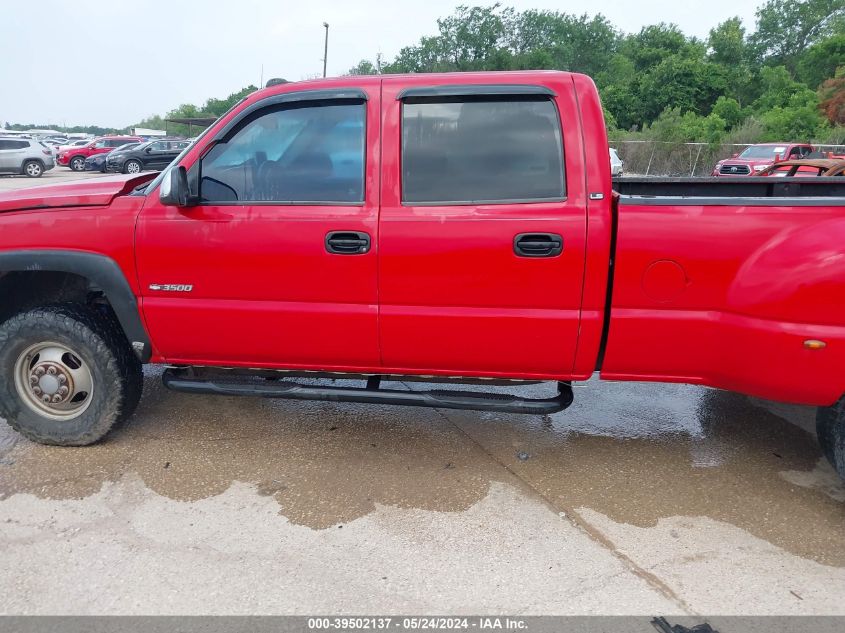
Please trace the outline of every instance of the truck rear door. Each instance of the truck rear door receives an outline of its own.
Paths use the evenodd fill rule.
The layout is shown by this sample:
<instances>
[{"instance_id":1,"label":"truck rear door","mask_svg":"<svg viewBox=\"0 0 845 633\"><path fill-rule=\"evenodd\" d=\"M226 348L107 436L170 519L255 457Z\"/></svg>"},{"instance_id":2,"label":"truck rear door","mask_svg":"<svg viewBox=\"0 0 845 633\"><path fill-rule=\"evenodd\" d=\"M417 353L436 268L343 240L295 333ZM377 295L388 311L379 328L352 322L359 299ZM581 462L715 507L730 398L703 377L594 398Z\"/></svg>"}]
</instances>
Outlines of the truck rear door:
<instances>
[{"instance_id":1,"label":"truck rear door","mask_svg":"<svg viewBox=\"0 0 845 633\"><path fill-rule=\"evenodd\" d=\"M428 76L383 80L383 169L379 231L379 325L382 362L386 368L435 372L564 378L571 374L578 336L585 253L586 208L580 130L571 78L562 74L538 84L536 74L508 74L491 86L489 76L460 78L460 84L440 85Z\"/></svg>"}]
</instances>

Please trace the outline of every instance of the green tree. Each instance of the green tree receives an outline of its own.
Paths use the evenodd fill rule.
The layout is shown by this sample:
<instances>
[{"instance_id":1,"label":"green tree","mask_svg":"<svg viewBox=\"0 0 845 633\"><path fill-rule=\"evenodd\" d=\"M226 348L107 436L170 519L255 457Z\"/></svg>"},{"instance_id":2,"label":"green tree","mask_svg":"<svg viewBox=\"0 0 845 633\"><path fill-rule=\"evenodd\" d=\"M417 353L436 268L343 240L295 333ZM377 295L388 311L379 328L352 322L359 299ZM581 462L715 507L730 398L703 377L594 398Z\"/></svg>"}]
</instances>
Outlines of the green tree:
<instances>
[{"instance_id":1,"label":"green tree","mask_svg":"<svg viewBox=\"0 0 845 633\"><path fill-rule=\"evenodd\" d=\"M593 17L586 15L576 16L558 12L529 10L519 14L512 14L506 25L508 29L507 43L514 57L514 65L518 68L544 68L566 70L583 73L594 76L606 67L618 46L620 35L606 18L600 14Z\"/></svg>"},{"instance_id":2,"label":"green tree","mask_svg":"<svg viewBox=\"0 0 845 633\"><path fill-rule=\"evenodd\" d=\"M358 62L358 64L350 69L347 74L350 75L374 75L379 73L375 65L370 60L363 59Z\"/></svg>"},{"instance_id":3,"label":"green tree","mask_svg":"<svg viewBox=\"0 0 845 633\"><path fill-rule=\"evenodd\" d=\"M632 61L635 72L643 72L657 65L667 57L689 52L689 41L676 25L661 23L642 28L639 33L627 36L620 45L620 51Z\"/></svg>"},{"instance_id":4,"label":"green tree","mask_svg":"<svg viewBox=\"0 0 845 633\"><path fill-rule=\"evenodd\" d=\"M769 0L756 11L757 22L755 33L750 37L758 58L772 64L783 65L791 72L795 71L800 57L810 46L842 28L845 17L845 0Z\"/></svg>"},{"instance_id":5,"label":"green tree","mask_svg":"<svg viewBox=\"0 0 845 633\"><path fill-rule=\"evenodd\" d=\"M796 77L811 88L816 88L827 79L833 78L838 67L845 65L845 32L836 34L809 47L799 60L797 68Z\"/></svg>"},{"instance_id":6,"label":"green tree","mask_svg":"<svg viewBox=\"0 0 845 633\"><path fill-rule=\"evenodd\" d=\"M250 85L232 94L224 99L209 98L201 109L202 115L208 115L219 116L223 114L242 99L258 89L255 85Z\"/></svg>"},{"instance_id":7,"label":"green tree","mask_svg":"<svg viewBox=\"0 0 845 633\"><path fill-rule=\"evenodd\" d=\"M740 105L735 99L723 95L718 97L712 109L711 114L717 116L725 122L727 129L732 129L744 120L745 114Z\"/></svg>"},{"instance_id":8,"label":"green tree","mask_svg":"<svg viewBox=\"0 0 845 633\"><path fill-rule=\"evenodd\" d=\"M708 41L708 57L709 61L722 67L725 73L727 84L726 94L741 102L747 98L752 76L749 60L749 48L747 44L745 32L740 18L734 17L721 23L710 31Z\"/></svg>"},{"instance_id":9,"label":"green tree","mask_svg":"<svg viewBox=\"0 0 845 633\"><path fill-rule=\"evenodd\" d=\"M675 55L666 58L642 76L639 98L643 104L643 115L648 120L653 119L668 107L677 107L682 110L700 114L710 111L718 96L723 95L727 88L727 78L723 68L704 60L680 55Z\"/></svg>"}]
</instances>

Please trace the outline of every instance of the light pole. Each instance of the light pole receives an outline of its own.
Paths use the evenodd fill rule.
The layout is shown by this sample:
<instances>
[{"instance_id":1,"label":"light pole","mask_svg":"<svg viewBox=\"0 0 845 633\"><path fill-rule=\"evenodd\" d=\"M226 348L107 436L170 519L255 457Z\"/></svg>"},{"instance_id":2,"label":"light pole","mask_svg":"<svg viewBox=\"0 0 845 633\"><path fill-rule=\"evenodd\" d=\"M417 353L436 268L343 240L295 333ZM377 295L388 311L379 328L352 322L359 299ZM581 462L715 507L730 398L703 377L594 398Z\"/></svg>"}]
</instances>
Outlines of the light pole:
<instances>
[{"instance_id":1,"label":"light pole","mask_svg":"<svg viewBox=\"0 0 845 633\"><path fill-rule=\"evenodd\" d=\"M324 52L323 65L323 78L325 78L327 73L327 59L328 37L328 33L329 25L326 21L322 24L325 28Z\"/></svg>"}]
</instances>

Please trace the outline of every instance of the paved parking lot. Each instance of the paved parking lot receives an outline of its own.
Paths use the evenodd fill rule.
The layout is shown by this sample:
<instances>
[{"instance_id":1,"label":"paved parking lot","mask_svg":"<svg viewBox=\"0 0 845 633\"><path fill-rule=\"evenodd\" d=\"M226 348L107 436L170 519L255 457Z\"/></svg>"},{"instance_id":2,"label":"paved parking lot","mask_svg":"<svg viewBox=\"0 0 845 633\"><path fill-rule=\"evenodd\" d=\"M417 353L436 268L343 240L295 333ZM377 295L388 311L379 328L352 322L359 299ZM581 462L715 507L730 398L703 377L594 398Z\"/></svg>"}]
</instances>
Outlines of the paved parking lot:
<instances>
[{"instance_id":1,"label":"paved parking lot","mask_svg":"<svg viewBox=\"0 0 845 633\"><path fill-rule=\"evenodd\" d=\"M13 190L36 186L59 184L76 180L106 177L116 175L114 174L104 174L97 172L75 172L66 167L57 166L46 172L40 178L34 179L19 175L0 175L0 192L9 190Z\"/></svg>"},{"instance_id":2,"label":"paved parking lot","mask_svg":"<svg viewBox=\"0 0 845 633\"><path fill-rule=\"evenodd\" d=\"M758 401L734 394L687 386L588 382L577 386L574 406L550 417L198 396L170 392L161 387L159 367L146 369L144 397L135 416L97 445L85 448L57 448L31 444L2 424L0 433L0 610L4 613L304 613L735 614L845 614L845 488L822 457L812 434L814 410ZM522 386L519 391L539 395L547 386ZM36 184L65 178L59 169Z\"/></svg>"}]
</instances>

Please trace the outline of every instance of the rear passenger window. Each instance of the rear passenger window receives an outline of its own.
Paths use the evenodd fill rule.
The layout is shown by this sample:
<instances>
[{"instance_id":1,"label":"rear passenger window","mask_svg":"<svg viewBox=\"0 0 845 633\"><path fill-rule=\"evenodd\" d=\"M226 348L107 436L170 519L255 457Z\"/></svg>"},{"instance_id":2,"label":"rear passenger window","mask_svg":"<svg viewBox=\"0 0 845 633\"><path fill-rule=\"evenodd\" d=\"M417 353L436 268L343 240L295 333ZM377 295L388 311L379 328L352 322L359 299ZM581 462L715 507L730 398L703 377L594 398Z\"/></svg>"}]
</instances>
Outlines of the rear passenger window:
<instances>
[{"instance_id":1,"label":"rear passenger window","mask_svg":"<svg viewBox=\"0 0 845 633\"><path fill-rule=\"evenodd\" d=\"M29 148L29 141L23 140L0 140L0 149L11 150Z\"/></svg>"},{"instance_id":2,"label":"rear passenger window","mask_svg":"<svg viewBox=\"0 0 845 633\"><path fill-rule=\"evenodd\" d=\"M565 197L565 181L560 122L555 104L547 98L510 99L484 99L404 102L402 118L402 200L407 203L463 203L559 200Z\"/></svg>"},{"instance_id":3,"label":"rear passenger window","mask_svg":"<svg viewBox=\"0 0 845 633\"><path fill-rule=\"evenodd\" d=\"M273 110L250 120L226 142L214 146L200 162L200 198L206 202L238 202L261 201L293 204L298 202L326 204L364 202L365 103L342 104L296 106Z\"/></svg>"}]
</instances>

